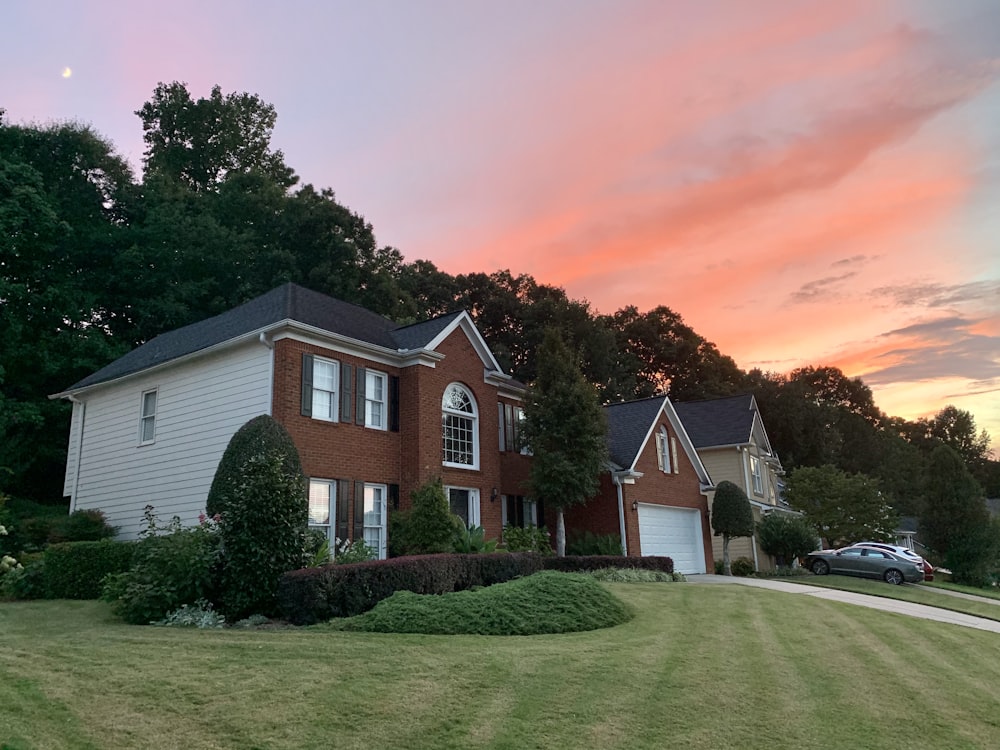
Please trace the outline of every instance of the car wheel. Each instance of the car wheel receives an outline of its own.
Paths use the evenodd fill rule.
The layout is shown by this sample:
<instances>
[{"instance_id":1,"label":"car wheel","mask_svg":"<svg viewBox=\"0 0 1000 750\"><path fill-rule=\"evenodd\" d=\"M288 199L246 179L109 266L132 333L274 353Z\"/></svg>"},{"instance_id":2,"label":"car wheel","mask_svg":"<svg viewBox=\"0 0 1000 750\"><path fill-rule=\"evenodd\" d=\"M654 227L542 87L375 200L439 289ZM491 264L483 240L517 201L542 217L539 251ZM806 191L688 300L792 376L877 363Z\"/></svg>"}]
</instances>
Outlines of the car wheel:
<instances>
[{"instance_id":1,"label":"car wheel","mask_svg":"<svg viewBox=\"0 0 1000 750\"><path fill-rule=\"evenodd\" d=\"M903 575L898 569L887 569L883 576L885 582L894 585L900 585L904 581Z\"/></svg>"},{"instance_id":2,"label":"car wheel","mask_svg":"<svg viewBox=\"0 0 1000 750\"><path fill-rule=\"evenodd\" d=\"M812 570L814 574L819 575L827 575L830 569L828 563L822 560L816 560L812 566Z\"/></svg>"}]
</instances>

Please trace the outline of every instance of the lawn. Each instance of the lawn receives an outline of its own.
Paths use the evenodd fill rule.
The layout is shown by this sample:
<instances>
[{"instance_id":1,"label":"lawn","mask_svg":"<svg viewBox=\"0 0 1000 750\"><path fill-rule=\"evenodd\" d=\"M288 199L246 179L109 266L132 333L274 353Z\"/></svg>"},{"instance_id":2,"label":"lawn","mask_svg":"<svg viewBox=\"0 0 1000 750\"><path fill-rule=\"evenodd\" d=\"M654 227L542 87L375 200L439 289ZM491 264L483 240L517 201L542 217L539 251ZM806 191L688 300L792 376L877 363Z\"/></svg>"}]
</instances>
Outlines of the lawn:
<instances>
[{"instance_id":1,"label":"lawn","mask_svg":"<svg viewBox=\"0 0 1000 750\"><path fill-rule=\"evenodd\" d=\"M269 631L204 631L128 626L113 622L105 605L95 602L0 603L0 746L10 748L471 748L853 748L1000 748L1000 721L993 692L1000 679L1000 639L994 634L795 595L746 587L670 583L609 585L637 614L617 628L564 635L521 637L392 635L301 629Z\"/></svg>"}]
</instances>

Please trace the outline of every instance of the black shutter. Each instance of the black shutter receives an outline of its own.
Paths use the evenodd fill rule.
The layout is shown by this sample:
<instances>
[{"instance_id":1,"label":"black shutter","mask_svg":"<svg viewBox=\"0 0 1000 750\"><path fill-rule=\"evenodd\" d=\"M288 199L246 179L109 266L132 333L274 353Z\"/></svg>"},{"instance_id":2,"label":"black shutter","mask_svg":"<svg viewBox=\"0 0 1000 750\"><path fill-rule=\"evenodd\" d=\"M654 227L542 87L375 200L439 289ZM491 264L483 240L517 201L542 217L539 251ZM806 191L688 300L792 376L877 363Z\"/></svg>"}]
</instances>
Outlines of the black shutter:
<instances>
[{"instance_id":1,"label":"black shutter","mask_svg":"<svg viewBox=\"0 0 1000 750\"><path fill-rule=\"evenodd\" d=\"M336 523L336 538L342 541L347 540L349 535L349 522L350 484L350 480L342 479L337 481Z\"/></svg>"},{"instance_id":2,"label":"black shutter","mask_svg":"<svg viewBox=\"0 0 1000 750\"><path fill-rule=\"evenodd\" d=\"M388 484L388 505L393 510L399 510L399 484Z\"/></svg>"},{"instance_id":3,"label":"black shutter","mask_svg":"<svg viewBox=\"0 0 1000 750\"><path fill-rule=\"evenodd\" d=\"M389 402L389 430L393 432L399 432L400 428L399 389L399 377L390 375L389 378L389 392L388 396ZM397 487L397 505L398 503L398 485Z\"/></svg>"},{"instance_id":4,"label":"black shutter","mask_svg":"<svg viewBox=\"0 0 1000 750\"><path fill-rule=\"evenodd\" d=\"M356 397L355 423L359 425L364 425L366 418L366 368L359 366L356 369L356 378L357 382Z\"/></svg>"},{"instance_id":5,"label":"black shutter","mask_svg":"<svg viewBox=\"0 0 1000 750\"><path fill-rule=\"evenodd\" d=\"M341 372L340 383L341 387L340 402L340 422L352 422L352 406L353 402L352 391L352 368L350 364L345 363L341 363Z\"/></svg>"},{"instance_id":6,"label":"black shutter","mask_svg":"<svg viewBox=\"0 0 1000 750\"><path fill-rule=\"evenodd\" d=\"M302 358L301 389L301 414L308 417L312 417L312 395L313 373L313 355L303 353Z\"/></svg>"},{"instance_id":7,"label":"black shutter","mask_svg":"<svg viewBox=\"0 0 1000 750\"><path fill-rule=\"evenodd\" d=\"M357 481L355 485L354 509L353 536L353 541L363 540L364 530L364 482Z\"/></svg>"},{"instance_id":8,"label":"black shutter","mask_svg":"<svg viewBox=\"0 0 1000 750\"><path fill-rule=\"evenodd\" d=\"M542 501L538 500L536 503L536 519L538 527L542 527L546 525L545 522L544 505Z\"/></svg>"}]
</instances>

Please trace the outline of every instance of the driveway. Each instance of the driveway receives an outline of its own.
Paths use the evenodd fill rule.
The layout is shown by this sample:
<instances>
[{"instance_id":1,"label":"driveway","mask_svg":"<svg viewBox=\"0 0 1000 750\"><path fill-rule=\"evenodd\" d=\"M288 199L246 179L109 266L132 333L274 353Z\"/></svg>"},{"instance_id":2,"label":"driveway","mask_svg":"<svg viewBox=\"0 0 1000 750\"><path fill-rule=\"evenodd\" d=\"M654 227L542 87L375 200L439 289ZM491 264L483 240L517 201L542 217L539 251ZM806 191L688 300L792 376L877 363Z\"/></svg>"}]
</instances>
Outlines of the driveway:
<instances>
[{"instance_id":1,"label":"driveway","mask_svg":"<svg viewBox=\"0 0 1000 750\"><path fill-rule=\"evenodd\" d=\"M934 607L892 599L796 583L775 580L705 574L685 576L689 582L701 584L744 585L809 596L861 606L879 610L1000 633L1000 621L996 621ZM980 599L964 594L962 598Z\"/></svg>"}]
</instances>

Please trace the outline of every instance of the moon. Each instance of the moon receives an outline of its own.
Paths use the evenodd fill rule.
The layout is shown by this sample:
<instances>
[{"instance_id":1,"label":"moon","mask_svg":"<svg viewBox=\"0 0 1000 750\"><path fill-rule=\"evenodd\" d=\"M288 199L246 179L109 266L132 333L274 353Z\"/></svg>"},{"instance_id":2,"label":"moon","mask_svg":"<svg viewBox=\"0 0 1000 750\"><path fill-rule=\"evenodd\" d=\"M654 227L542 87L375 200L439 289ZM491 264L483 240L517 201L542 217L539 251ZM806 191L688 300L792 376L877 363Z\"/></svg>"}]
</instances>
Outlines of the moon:
<instances>
[{"instance_id":1,"label":"moon","mask_svg":"<svg viewBox=\"0 0 1000 750\"><path fill-rule=\"evenodd\" d=\"M72 74L72 72L71 68L67 66L63 68L61 75L64 78L70 78Z\"/></svg>"}]
</instances>

